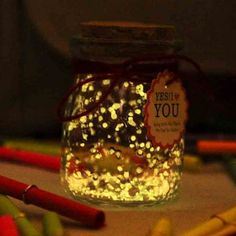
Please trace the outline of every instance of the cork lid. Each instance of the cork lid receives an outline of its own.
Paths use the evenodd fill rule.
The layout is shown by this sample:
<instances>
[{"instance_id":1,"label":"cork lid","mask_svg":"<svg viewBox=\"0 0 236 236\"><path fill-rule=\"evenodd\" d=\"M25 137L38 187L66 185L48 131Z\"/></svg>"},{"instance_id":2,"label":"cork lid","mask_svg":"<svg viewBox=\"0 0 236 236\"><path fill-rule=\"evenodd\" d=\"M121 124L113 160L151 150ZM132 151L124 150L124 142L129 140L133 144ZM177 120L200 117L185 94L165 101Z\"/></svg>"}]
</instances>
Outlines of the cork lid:
<instances>
[{"instance_id":1,"label":"cork lid","mask_svg":"<svg viewBox=\"0 0 236 236\"><path fill-rule=\"evenodd\" d=\"M87 22L81 23L80 32L80 36L83 38L93 38L94 40L99 39L108 40L112 40L116 41L119 40L123 41L128 40L136 40L151 41L164 40L162 41L168 40L170 41L175 39L176 35L175 27L171 25L165 25L147 24L139 22L99 22L93 21L91 22Z\"/></svg>"},{"instance_id":2,"label":"cork lid","mask_svg":"<svg viewBox=\"0 0 236 236\"><path fill-rule=\"evenodd\" d=\"M102 60L113 57L120 58L126 58L144 54L157 53L171 53L179 48L179 43L176 39L176 31L174 26L170 25L164 25L148 24L137 22L102 22L92 21L90 22L84 22L80 24L80 30L78 34L73 37L71 41L72 55L92 60L98 58Z\"/></svg>"}]
</instances>

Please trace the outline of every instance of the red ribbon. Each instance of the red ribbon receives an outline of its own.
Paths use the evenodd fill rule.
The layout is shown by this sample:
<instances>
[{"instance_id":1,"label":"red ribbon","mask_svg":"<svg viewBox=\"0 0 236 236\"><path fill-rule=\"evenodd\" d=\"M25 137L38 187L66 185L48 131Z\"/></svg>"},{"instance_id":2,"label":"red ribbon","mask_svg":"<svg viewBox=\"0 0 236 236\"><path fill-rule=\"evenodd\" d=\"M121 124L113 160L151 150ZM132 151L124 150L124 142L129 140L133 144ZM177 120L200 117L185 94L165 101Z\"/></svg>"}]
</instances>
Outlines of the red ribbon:
<instances>
[{"instance_id":1,"label":"red ribbon","mask_svg":"<svg viewBox=\"0 0 236 236\"><path fill-rule=\"evenodd\" d=\"M174 71L177 76L178 62L182 61L188 63L194 67L202 77L203 73L199 65L192 59L186 56L182 55L172 54L174 55L149 55L140 57L132 58L120 64L112 64L101 62L97 62L86 60L77 59L73 59L74 71L75 76L79 73L85 73L94 74L91 78L84 80L80 81L72 86L66 93L63 98L59 104L58 109L58 116L62 122L72 121L81 117L88 114L100 106L107 97L113 90L117 83L123 80L137 82L151 82L153 78L154 74L162 71L166 69ZM76 90L81 88L85 84L95 81L107 80L107 79L111 80L111 84L105 92L103 92L101 98L96 102L85 110L77 114L69 116L64 116L64 107L69 98ZM178 76L175 77L166 83L167 85L171 84Z\"/></svg>"}]
</instances>

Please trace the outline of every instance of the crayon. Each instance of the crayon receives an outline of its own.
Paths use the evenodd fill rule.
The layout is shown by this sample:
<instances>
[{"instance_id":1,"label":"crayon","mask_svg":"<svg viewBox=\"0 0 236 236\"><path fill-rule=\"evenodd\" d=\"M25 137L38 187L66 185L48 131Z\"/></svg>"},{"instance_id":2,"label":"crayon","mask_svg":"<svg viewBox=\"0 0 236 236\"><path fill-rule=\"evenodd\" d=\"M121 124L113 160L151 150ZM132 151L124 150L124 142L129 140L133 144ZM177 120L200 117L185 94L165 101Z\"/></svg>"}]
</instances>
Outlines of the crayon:
<instances>
[{"instance_id":1,"label":"crayon","mask_svg":"<svg viewBox=\"0 0 236 236\"><path fill-rule=\"evenodd\" d=\"M17 227L12 216L10 215L4 215L0 217L0 236L19 236L19 234L17 228Z\"/></svg>"},{"instance_id":2,"label":"crayon","mask_svg":"<svg viewBox=\"0 0 236 236\"><path fill-rule=\"evenodd\" d=\"M228 174L236 185L236 160L235 156L231 155L229 155L224 157L223 156L224 164L225 168Z\"/></svg>"},{"instance_id":3,"label":"crayon","mask_svg":"<svg viewBox=\"0 0 236 236\"><path fill-rule=\"evenodd\" d=\"M236 225L229 225L231 224L228 225L224 227L223 228L223 229L218 232L215 233L208 236L235 236L236 234Z\"/></svg>"},{"instance_id":4,"label":"crayon","mask_svg":"<svg viewBox=\"0 0 236 236\"><path fill-rule=\"evenodd\" d=\"M203 166L203 163L201 159L198 155L194 155L186 154L184 156L184 170L193 172L197 172L201 170Z\"/></svg>"},{"instance_id":5,"label":"crayon","mask_svg":"<svg viewBox=\"0 0 236 236\"><path fill-rule=\"evenodd\" d=\"M168 218L164 218L164 217L160 219L154 226L151 230L149 236L171 236L173 235L171 222L170 221Z\"/></svg>"},{"instance_id":6,"label":"crayon","mask_svg":"<svg viewBox=\"0 0 236 236\"><path fill-rule=\"evenodd\" d=\"M60 155L61 153L61 148L59 143L53 142L49 142L37 140L29 139L7 139L3 141L2 142L4 147L14 148L15 149L29 151L51 155Z\"/></svg>"},{"instance_id":7,"label":"crayon","mask_svg":"<svg viewBox=\"0 0 236 236\"><path fill-rule=\"evenodd\" d=\"M23 201L27 204L33 204L37 206L47 210L56 212L61 215L65 216L78 221L83 224L94 228L98 228L104 226L105 220L105 213L101 210L88 206L78 202L47 191L42 190L35 185L28 185L19 181L5 177L0 175L0 193L16 198ZM9 213L8 211L4 213Z\"/></svg>"},{"instance_id":8,"label":"crayon","mask_svg":"<svg viewBox=\"0 0 236 236\"><path fill-rule=\"evenodd\" d=\"M15 148L4 147L0 147L0 159L10 161L17 161L26 164L34 166L52 171L59 172L60 168L60 156L51 155L29 151L15 149Z\"/></svg>"},{"instance_id":9,"label":"crayon","mask_svg":"<svg viewBox=\"0 0 236 236\"><path fill-rule=\"evenodd\" d=\"M233 208L226 210L226 211L216 215L213 215L208 221L204 222L203 223L184 233L182 236L204 236L213 234L213 235L220 230L226 225L224 224L230 224L236 221L236 207L233 207Z\"/></svg>"},{"instance_id":10,"label":"crayon","mask_svg":"<svg viewBox=\"0 0 236 236\"><path fill-rule=\"evenodd\" d=\"M5 214L11 215L14 219L19 231L22 236L42 236L42 234L37 231L35 227L31 224L22 212L20 212L18 208L13 204L9 198L1 194L0 195L0 214L3 215L7 215Z\"/></svg>"},{"instance_id":11,"label":"crayon","mask_svg":"<svg viewBox=\"0 0 236 236\"><path fill-rule=\"evenodd\" d=\"M62 236L64 235L64 231L59 217L57 213L49 211L48 212L44 214L43 221L43 232L45 236Z\"/></svg>"}]
</instances>

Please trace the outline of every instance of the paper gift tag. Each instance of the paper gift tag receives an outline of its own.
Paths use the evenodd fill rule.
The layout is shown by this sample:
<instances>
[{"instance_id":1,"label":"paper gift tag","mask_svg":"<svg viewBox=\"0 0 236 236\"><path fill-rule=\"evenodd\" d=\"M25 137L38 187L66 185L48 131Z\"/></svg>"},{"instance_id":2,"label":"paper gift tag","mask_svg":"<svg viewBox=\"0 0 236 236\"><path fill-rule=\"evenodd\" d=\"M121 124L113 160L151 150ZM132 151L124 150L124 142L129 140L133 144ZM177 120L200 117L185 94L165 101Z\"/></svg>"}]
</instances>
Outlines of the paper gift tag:
<instances>
[{"instance_id":1,"label":"paper gift tag","mask_svg":"<svg viewBox=\"0 0 236 236\"><path fill-rule=\"evenodd\" d=\"M185 130L185 125L187 118L187 107L188 105L185 91L183 87L180 79L174 79L170 84L166 85L175 75L173 72L165 71L158 74L157 78L152 81L151 86L147 94L147 101L145 107L144 106L145 116L144 122L147 130L147 134L148 138L152 141L153 146L159 146L163 148L171 148L175 143L179 142Z\"/></svg>"}]
</instances>

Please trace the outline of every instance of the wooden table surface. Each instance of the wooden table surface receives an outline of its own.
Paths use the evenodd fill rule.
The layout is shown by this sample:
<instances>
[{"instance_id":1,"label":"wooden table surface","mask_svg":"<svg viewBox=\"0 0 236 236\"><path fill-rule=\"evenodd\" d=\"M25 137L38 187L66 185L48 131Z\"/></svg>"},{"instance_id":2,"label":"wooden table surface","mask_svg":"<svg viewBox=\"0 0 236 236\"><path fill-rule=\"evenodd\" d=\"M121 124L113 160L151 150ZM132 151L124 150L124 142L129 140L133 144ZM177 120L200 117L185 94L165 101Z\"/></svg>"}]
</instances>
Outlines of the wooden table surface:
<instances>
[{"instance_id":1,"label":"wooden table surface","mask_svg":"<svg viewBox=\"0 0 236 236\"><path fill-rule=\"evenodd\" d=\"M175 201L161 206L140 209L134 208L111 209L109 208L104 209L106 216L106 226L98 230L94 230L82 227L76 222L63 218L62 221L67 234L71 236L81 235L86 236L129 236L133 235L138 236L146 236L155 223L160 217L164 216L169 218L173 224L175 235L179 235L183 232L210 218L214 214L224 211L236 205L236 186L224 170L220 164L213 163L203 167L201 171L197 173L184 172L179 195ZM64 196L69 197L64 192L60 183L60 179L59 174L32 167L0 161L0 165L1 175L16 179L28 184L35 184L42 189ZM18 200L12 199L17 206L21 209L38 229L41 230L42 217L45 211L35 206L25 204Z\"/></svg>"}]
</instances>

